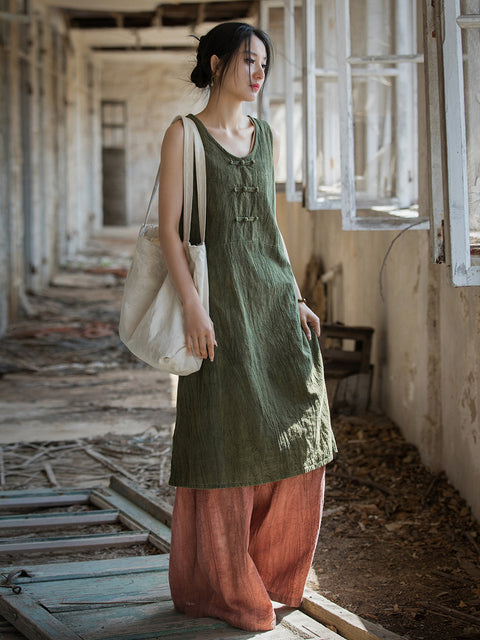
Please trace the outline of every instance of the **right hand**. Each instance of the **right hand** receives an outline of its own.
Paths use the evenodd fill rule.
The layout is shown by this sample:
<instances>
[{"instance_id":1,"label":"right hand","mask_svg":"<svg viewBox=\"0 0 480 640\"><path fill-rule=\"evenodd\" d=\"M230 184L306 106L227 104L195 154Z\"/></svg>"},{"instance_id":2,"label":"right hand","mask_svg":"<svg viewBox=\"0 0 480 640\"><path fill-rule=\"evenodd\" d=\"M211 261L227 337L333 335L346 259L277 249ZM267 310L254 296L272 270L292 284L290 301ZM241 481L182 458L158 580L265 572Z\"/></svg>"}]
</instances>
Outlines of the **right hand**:
<instances>
[{"instance_id":1,"label":"right hand","mask_svg":"<svg viewBox=\"0 0 480 640\"><path fill-rule=\"evenodd\" d=\"M214 347L218 346L216 341L213 323L199 299L184 305L184 329L186 349L189 354L195 354L197 357L205 359L209 358L212 363L214 359Z\"/></svg>"}]
</instances>

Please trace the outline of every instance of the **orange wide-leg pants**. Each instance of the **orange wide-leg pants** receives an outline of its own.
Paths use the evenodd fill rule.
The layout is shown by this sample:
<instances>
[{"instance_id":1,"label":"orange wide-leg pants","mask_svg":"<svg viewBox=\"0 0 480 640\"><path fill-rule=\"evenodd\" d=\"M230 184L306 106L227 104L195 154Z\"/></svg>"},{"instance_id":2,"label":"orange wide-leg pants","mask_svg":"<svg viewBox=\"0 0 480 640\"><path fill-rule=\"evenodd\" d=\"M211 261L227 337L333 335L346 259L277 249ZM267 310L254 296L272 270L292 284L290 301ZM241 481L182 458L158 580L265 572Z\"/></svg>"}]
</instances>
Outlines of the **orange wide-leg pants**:
<instances>
[{"instance_id":1,"label":"orange wide-leg pants","mask_svg":"<svg viewBox=\"0 0 480 640\"><path fill-rule=\"evenodd\" d=\"M177 488L173 514L169 577L172 598L176 609L194 617L214 617L222 619L234 626L251 631L266 631L274 628L276 623L272 600L291 606L300 606L321 523L325 482L325 466L308 473L279 481L255 486L219 489L199 489Z\"/></svg>"}]
</instances>

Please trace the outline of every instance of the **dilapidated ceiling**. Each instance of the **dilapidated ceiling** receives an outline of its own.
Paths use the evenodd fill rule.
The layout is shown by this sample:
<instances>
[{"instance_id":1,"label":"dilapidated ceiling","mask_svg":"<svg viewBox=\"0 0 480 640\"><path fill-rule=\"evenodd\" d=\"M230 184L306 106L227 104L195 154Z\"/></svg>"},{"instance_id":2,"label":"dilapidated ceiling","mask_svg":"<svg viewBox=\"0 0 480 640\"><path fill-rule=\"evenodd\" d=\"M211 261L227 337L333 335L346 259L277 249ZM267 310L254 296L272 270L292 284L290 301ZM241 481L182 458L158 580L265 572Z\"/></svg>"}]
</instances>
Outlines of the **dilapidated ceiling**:
<instances>
[{"instance_id":1,"label":"dilapidated ceiling","mask_svg":"<svg viewBox=\"0 0 480 640\"><path fill-rule=\"evenodd\" d=\"M169 49L180 47L194 46L195 42L189 35L200 35L217 23L232 20L255 22L258 16L258 0L225 0L220 2L212 1L201 2L188 0L182 2L150 0L139 0L135 2L121 0L46 0L47 4L61 12L69 29L79 34L92 49L102 51Z\"/></svg>"}]
</instances>

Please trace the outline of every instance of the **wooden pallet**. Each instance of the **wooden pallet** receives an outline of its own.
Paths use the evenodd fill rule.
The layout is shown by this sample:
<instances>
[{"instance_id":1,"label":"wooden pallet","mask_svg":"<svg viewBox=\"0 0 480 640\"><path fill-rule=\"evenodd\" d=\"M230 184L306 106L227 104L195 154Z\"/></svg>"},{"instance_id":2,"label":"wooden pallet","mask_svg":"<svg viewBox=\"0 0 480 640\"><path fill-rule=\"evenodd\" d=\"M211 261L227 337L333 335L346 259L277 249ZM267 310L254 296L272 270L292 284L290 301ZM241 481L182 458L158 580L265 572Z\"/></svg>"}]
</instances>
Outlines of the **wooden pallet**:
<instances>
[{"instance_id":1,"label":"wooden pallet","mask_svg":"<svg viewBox=\"0 0 480 640\"><path fill-rule=\"evenodd\" d=\"M139 555L112 559L40 564L26 564L16 561L0 570L5 583L0 589L0 612L5 619L0 625L0 639L5 640L133 640L164 639L195 640L222 640L256 638L275 640L321 639L326 640L401 640L400 638L347 612L312 592L307 595L301 610L282 607L277 609L278 626L272 632L254 633L238 630L221 621L208 618L196 619L177 613L170 598L168 579L168 553ZM58 507L81 503L93 505L95 509L86 513L87 519L71 513L5 515L0 517L0 529L18 528L18 532L28 530L29 523L46 530L66 522L74 528L78 523L111 522L116 518L129 528L128 533L139 533L162 552L168 550L170 542L171 507L131 484L113 477L109 488L86 490L42 490L0 493L0 510L36 508L40 505ZM0 558L17 545L15 553L58 548L75 550L92 548L100 541L97 534L44 537L26 542L12 538L0 540ZM118 534L109 534L102 544L122 545L126 542Z\"/></svg>"}]
</instances>

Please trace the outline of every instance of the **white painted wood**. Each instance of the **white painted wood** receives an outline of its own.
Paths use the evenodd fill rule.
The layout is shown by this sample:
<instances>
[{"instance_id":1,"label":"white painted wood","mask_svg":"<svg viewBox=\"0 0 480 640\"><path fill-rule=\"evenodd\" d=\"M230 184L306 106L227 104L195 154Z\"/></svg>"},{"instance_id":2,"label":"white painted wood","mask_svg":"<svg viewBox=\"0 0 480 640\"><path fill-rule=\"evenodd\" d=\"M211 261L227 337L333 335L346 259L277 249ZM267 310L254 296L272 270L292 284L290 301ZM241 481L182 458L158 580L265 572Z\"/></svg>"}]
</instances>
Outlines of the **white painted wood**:
<instances>
[{"instance_id":1,"label":"white painted wood","mask_svg":"<svg viewBox=\"0 0 480 640\"><path fill-rule=\"evenodd\" d=\"M378 55L356 56L350 56L348 59L349 64L353 65L371 63L392 63L396 64L400 62L410 62L421 63L425 60L423 54L413 53L415 54L398 54Z\"/></svg>"},{"instance_id":2,"label":"white painted wood","mask_svg":"<svg viewBox=\"0 0 480 640\"><path fill-rule=\"evenodd\" d=\"M304 66L304 91L305 101L304 105L305 113L304 121L305 125L306 164L305 187L306 205L308 209L313 210L317 209L317 183L316 154L317 126L315 69L316 65L315 54L315 0L305 0L303 18L304 48L303 54Z\"/></svg>"},{"instance_id":3,"label":"white painted wood","mask_svg":"<svg viewBox=\"0 0 480 640\"><path fill-rule=\"evenodd\" d=\"M464 86L461 29L456 22L460 15L460 0L451 0L443 4L443 16L444 30L443 55L445 90L446 135L447 139L448 193L447 229L449 234L449 240L452 282L456 286L480 286L480 265L472 265L470 253L468 192Z\"/></svg>"},{"instance_id":4,"label":"white painted wood","mask_svg":"<svg viewBox=\"0 0 480 640\"><path fill-rule=\"evenodd\" d=\"M286 198L287 202L297 202L301 201L301 191L296 190L295 169L295 93L294 89L295 73L295 0L285 0L284 17L284 30L285 50L286 58L284 67L285 79L286 134Z\"/></svg>"},{"instance_id":5,"label":"white painted wood","mask_svg":"<svg viewBox=\"0 0 480 640\"><path fill-rule=\"evenodd\" d=\"M325 175L319 188L318 165L320 153L317 143L317 127L322 127L324 142L324 147L321 151L324 159L323 169L325 174L325 163L327 158L335 157L337 164L339 156L338 147L339 143L338 126L338 121L335 107L337 99L335 83L331 85L336 99L328 106L330 110L324 109L322 114L318 112L316 96L317 92L317 78L337 78L338 74L336 69L320 69L316 67L316 42L321 42L323 47L325 32L318 37L315 29L317 4L314 0L306 0L303 4L303 92L304 114L304 204L308 210L337 210L342 206L337 185L329 185ZM329 128L326 124L331 118L335 118L336 124ZM333 141L338 149L335 153ZM329 0L328 5L333 4Z\"/></svg>"},{"instance_id":6,"label":"white painted wood","mask_svg":"<svg viewBox=\"0 0 480 640\"><path fill-rule=\"evenodd\" d=\"M317 106L317 121L322 130L322 150L317 149L317 160L321 152L323 159L322 181L317 178L317 190L323 189L327 191L332 188L338 192L338 187L341 178L340 155L340 140L338 98L338 82L328 81L322 83L323 104L321 108ZM318 44L322 52L322 61L328 72L332 72L322 78L333 77L336 81L338 77L338 59L336 53L335 4L334 0L323 0L321 4L322 12L321 18L322 30ZM316 89L318 93L318 83Z\"/></svg>"},{"instance_id":7,"label":"white painted wood","mask_svg":"<svg viewBox=\"0 0 480 640\"><path fill-rule=\"evenodd\" d=\"M438 4L434 4L429 0L423 0L424 41L425 63L425 81L427 116L427 142L429 186L430 245L431 257L434 262L439 263L445 262L444 213L446 205L444 187L446 176L444 161L445 157L444 148L445 144L441 112L444 107L443 98L443 82L439 62L439 40L437 36L440 31L440 22L437 10Z\"/></svg>"},{"instance_id":8,"label":"white painted wood","mask_svg":"<svg viewBox=\"0 0 480 640\"><path fill-rule=\"evenodd\" d=\"M413 111L417 103L416 96L416 73L414 76L412 64L402 60L397 64L398 74L396 81L396 120L395 133L396 143L394 152L396 156L396 194L399 199L401 209L412 205L417 200L417 191L414 179L418 172L417 166L413 164L414 160L414 141L416 134L413 123L415 115ZM413 48L416 37L416 14L413 10L411 0L400 0L395 3L395 38L397 45L396 53L400 56L409 55ZM418 152L415 156L415 162L418 157Z\"/></svg>"},{"instance_id":9,"label":"white painted wood","mask_svg":"<svg viewBox=\"0 0 480 640\"><path fill-rule=\"evenodd\" d=\"M352 229L356 211L355 176L354 152L353 105L351 71L349 61L351 50L350 23L350 5L349 0L337 0L336 5L338 76L339 103L340 119L341 159L342 207L342 228L348 230Z\"/></svg>"},{"instance_id":10,"label":"white painted wood","mask_svg":"<svg viewBox=\"0 0 480 640\"><path fill-rule=\"evenodd\" d=\"M423 56L411 52L415 35L411 1L399 3L396 21L402 24L396 27L396 37L405 39L406 45L396 54L388 54L357 56L351 56L350 23L350 0L342 0L336 3L337 40L339 67L339 98L342 172L342 227L347 230L378 229L407 229L417 222L412 228L425 228L425 219L418 219L418 215L413 209L410 216L408 207L416 200L415 177L417 172L416 138L415 122L416 89L412 80L412 65L423 60ZM396 120L398 132L395 137L396 145L394 151L402 178L396 173L395 180L397 185L396 192L390 199L390 207L403 209L404 220L399 220L386 212L371 215L367 218L357 216L357 209L373 208L385 205L389 198L382 193L389 189L379 189L379 173L384 177L390 169L387 164L379 165L373 161L373 149L379 146L372 131L367 142L367 160L371 163L367 191L356 193L352 75L369 77L371 73L381 77L385 75L396 76L402 91L396 91L399 97L396 107ZM396 63L397 69L388 69L387 74L380 66L352 70L352 65ZM388 145L393 133L388 123L383 132L383 145ZM376 110L369 99L369 109ZM402 127L397 123L400 117ZM378 23L371 28L379 28ZM368 208L365 199L370 201ZM378 201L372 199L372 194Z\"/></svg>"},{"instance_id":11,"label":"white painted wood","mask_svg":"<svg viewBox=\"0 0 480 640\"><path fill-rule=\"evenodd\" d=\"M268 121L270 121L270 99L271 95L268 83L262 92L258 101L258 107L259 117ZM269 29L269 13L271 5L264 0L260 2L259 23L260 28L268 33Z\"/></svg>"},{"instance_id":12,"label":"white painted wood","mask_svg":"<svg viewBox=\"0 0 480 640\"><path fill-rule=\"evenodd\" d=\"M472 15L464 15L458 16L456 21L459 27L463 29L472 28L480 28L480 15L470 14Z\"/></svg>"},{"instance_id":13,"label":"white painted wood","mask_svg":"<svg viewBox=\"0 0 480 640\"><path fill-rule=\"evenodd\" d=\"M379 152L381 147L380 140L380 102L384 87L383 83L378 82L376 76L367 78L367 95L368 107L366 111L366 147L364 151L365 155L365 188L367 196L374 197L379 194L380 178L380 165L381 157ZM376 0L367 0L366 9L367 35L366 42L367 54L372 54L379 47L378 34L383 32L385 4ZM385 124L391 119L391 114L387 112L385 118ZM382 42L383 46L388 46L388 42Z\"/></svg>"}]
</instances>

